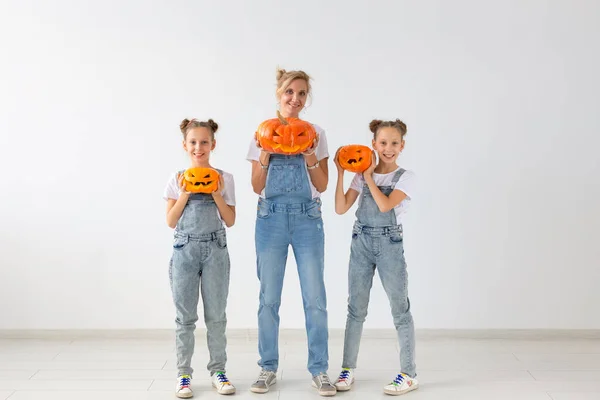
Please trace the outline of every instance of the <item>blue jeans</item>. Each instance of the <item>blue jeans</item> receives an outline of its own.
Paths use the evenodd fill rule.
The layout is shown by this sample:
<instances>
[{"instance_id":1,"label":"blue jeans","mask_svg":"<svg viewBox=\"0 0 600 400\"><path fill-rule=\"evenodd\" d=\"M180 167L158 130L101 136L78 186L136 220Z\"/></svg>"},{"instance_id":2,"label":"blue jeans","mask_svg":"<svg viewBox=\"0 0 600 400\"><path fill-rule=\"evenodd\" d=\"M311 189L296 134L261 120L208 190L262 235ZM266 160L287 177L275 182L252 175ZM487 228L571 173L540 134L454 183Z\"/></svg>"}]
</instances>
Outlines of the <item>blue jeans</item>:
<instances>
[{"instance_id":1,"label":"blue jeans","mask_svg":"<svg viewBox=\"0 0 600 400\"><path fill-rule=\"evenodd\" d=\"M215 232L207 234L192 234L176 233L173 246L174 250L169 272L171 286L173 298L176 309L176 333L177 365L178 375L193 374L191 363L195 348L195 338L194 333L198 319L197 307L201 295L204 311L204 319L207 330L207 342L209 353L209 360L207 368L211 375L218 371L225 371L227 359L226 348L227 344L226 333L227 318L226 312L230 275L230 260L227 247L227 240L225 229L221 229Z\"/></svg>"},{"instance_id":2,"label":"blue jeans","mask_svg":"<svg viewBox=\"0 0 600 400\"><path fill-rule=\"evenodd\" d=\"M398 226L377 228L361 227L355 224L353 231L348 275L349 289L348 312L345 333L344 351L342 368L356 368L360 342L364 322L366 318L371 288L375 270L377 269L384 289L388 297L400 347L400 361L401 371L412 377L416 377L415 353L415 337L413 317L411 313L407 287L408 279L407 268L404 255L402 226Z\"/></svg>"},{"instance_id":3,"label":"blue jeans","mask_svg":"<svg viewBox=\"0 0 600 400\"><path fill-rule=\"evenodd\" d=\"M324 281L324 241L323 222L321 216L321 203L319 199L304 203L286 204L270 202L261 198L258 205L255 236L257 259L257 272L260 283L260 291L258 317L260 366L266 370L277 371L279 358L278 347L279 313L288 249L291 244L297 264L302 296L308 342L308 370L314 376L328 370L328 332L326 295Z\"/></svg>"}]
</instances>

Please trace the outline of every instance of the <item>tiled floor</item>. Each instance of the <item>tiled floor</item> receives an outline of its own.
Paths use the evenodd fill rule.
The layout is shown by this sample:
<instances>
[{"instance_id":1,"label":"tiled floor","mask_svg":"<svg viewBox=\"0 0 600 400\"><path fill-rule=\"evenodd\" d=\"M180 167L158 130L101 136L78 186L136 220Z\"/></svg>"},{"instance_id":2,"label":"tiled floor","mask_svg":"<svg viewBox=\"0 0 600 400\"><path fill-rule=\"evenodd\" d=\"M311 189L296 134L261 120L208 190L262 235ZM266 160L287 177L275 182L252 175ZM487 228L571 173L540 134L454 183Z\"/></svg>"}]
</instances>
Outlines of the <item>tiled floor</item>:
<instances>
[{"instance_id":1,"label":"tiled floor","mask_svg":"<svg viewBox=\"0 0 600 400\"><path fill-rule=\"evenodd\" d=\"M417 400L498 400L600 400L600 335L533 336L450 333L418 334L417 345L417 363L421 388L402 398ZM0 400L67 400L172 399L176 373L174 347L170 332L127 334L76 334L44 333L24 338L22 333L0 333ZM228 376L238 389L235 398L303 400L320 398L311 387L309 373L305 370L307 355L304 333L300 331L286 331L281 334L279 381L267 395L249 393L249 387L258 372L255 334L247 331L236 331L229 334L228 357ZM398 348L392 331L367 331L362 340L355 389L336 396L346 399L365 399L392 398L383 394L381 389L398 371ZM198 399L224 399L212 390L205 368L207 356L204 334L199 331L194 365L196 372L193 386ZM333 380L339 372L343 342L342 331L331 332L330 351L330 375Z\"/></svg>"}]
</instances>

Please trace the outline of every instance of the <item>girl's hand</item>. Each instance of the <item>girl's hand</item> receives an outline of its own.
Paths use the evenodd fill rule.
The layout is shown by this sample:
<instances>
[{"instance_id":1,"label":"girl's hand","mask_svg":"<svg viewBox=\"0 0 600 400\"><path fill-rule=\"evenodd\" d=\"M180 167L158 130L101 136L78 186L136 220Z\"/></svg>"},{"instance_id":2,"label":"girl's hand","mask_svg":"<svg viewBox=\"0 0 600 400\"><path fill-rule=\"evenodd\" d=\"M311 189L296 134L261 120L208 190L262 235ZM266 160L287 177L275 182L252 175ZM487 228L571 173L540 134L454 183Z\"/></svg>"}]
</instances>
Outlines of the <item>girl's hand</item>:
<instances>
[{"instance_id":1,"label":"girl's hand","mask_svg":"<svg viewBox=\"0 0 600 400\"><path fill-rule=\"evenodd\" d=\"M337 149L337 150L334 157L334 162L337 168L338 172L339 173L343 174L344 171L339 162L339 153L342 147L342 146Z\"/></svg>"},{"instance_id":2,"label":"girl's hand","mask_svg":"<svg viewBox=\"0 0 600 400\"><path fill-rule=\"evenodd\" d=\"M363 173L364 176L372 176L372 175L377 164L376 160L376 153L373 149L371 156L371 163L370 165Z\"/></svg>"},{"instance_id":3,"label":"girl's hand","mask_svg":"<svg viewBox=\"0 0 600 400\"><path fill-rule=\"evenodd\" d=\"M186 183L184 179L184 175L180 173L178 173L178 179L177 177L178 182L179 194L181 196L187 196L191 195L191 192L187 191L186 188Z\"/></svg>"},{"instance_id":4,"label":"girl's hand","mask_svg":"<svg viewBox=\"0 0 600 400\"><path fill-rule=\"evenodd\" d=\"M314 154L316 149L318 145L319 138L319 134L316 134L316 136L311 147L306 150L306 151L302 153L305 156L309 156Z\"/></svg>"},{"instance_id":5,"label":"girl's hand","mask_svg":"<svg viewBox=\"0 0 600 400\"><path fill-rule=\"evenodd\" d=\"M222 192L224 187L224 180L223 176L220 176L217 189L211 193L214 199L215 196L222 196Z\"/></svg>"}]
</instances>

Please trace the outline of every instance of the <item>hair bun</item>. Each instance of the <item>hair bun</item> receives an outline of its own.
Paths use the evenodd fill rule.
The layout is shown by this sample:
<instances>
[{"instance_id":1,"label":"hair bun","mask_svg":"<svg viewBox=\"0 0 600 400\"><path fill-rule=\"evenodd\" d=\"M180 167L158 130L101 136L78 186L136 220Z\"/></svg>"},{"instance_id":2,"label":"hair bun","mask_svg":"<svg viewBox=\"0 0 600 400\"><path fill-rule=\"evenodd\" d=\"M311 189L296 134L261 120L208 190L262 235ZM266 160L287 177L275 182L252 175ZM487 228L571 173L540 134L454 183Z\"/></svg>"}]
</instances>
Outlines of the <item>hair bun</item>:
<instances>
[{"instance_id":1,"label":"hair bun","mask_svg":"<svg viewBox=\"0 0 600 400\"><path fill-rule=\"evenodd\" d=\"M211 129L212 129L213 133L217 131L218 129L218 125L214 120L210 119L207 122Z\"/></svg>"},{"instance_id":2,"label":"hair bun","mask_svg":"<svg viewBox=\"0 0 600 400\"><path fill-rule=\"evenodd\" d=\"M277 71L276 76L276 80L278 81L285 75L287 71L284 69L278 68Z\"/></svg>"},{"instance_id":3,"label":"hair bun","mask_svg":"<svg viewBox=\"0 0 600 400\"><path fill-rule=\"evenodd\" d=\"M187 126L188 126L191 121L187 118L181 121L180 126L179 126L181 131L185 134L185 130Z\"/></svg>"},{"instance_id":4,"label":"hair bun","mask_svg":"<svg viewBox=\"0 0 600 400\"><path fill-rule=\"evenodd\" d=\"M380 120L372 120L369 125L369 127L372 133L376 134L379 127L382 123L384 121Z\"/></svg>"}]
</instances>

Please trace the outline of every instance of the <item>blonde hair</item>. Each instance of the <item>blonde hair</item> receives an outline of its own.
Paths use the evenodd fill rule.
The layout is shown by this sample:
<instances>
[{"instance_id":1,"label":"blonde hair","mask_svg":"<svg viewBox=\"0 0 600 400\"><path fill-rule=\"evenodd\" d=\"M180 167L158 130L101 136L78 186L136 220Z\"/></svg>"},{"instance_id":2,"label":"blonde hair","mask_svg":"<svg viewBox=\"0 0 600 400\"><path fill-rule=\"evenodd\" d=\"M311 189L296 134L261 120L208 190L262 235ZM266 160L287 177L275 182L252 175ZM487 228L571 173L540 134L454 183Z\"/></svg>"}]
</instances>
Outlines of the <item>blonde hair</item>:
<instances>
[{"instance_id":1,"label":"blonde hair","mask_svg":"<svg viewBox=\"0 0 600 400\"><path fill-rule=\"evenodd\" d=\"M278 67L276 76L277 86L276 93L278 100L292 82L297 79L301 79L305 81L307 85L307 94L308 96L311 92L310 76L305 72L301 70L286 71L285 69L279 69Z\"/></svg>"},{"instance_id":2,"label":"blonde hair","mask_svg":"<svg viewBox=\"0 0 600 400\"><path fill-rule=\"evenodd\" d=\"M370 122L369 127L371 131L374 135L374 139L376 139L379 129L385 127L392 127L397 129L403 138L407 132L407 127L405 123L398 119L394 120L396 121L391 121L373 120Z\"/></svg>"},{"instance_id":3,"label":"blonde hair","mask_svg":"<svg viewBox=\"0 0 600 400\"><path fill-rule=\"evenodd\" d=\"M190 129L198 127L204 127L209 129L211 133L211 139L214 140L215 138L215 133L218 129L218 124L214 120L210 119L207 121L200 121L194 118L190 120L185 118L180 124L180 129L182 133L185 140Z\"/></svg>"}]
</instances>

